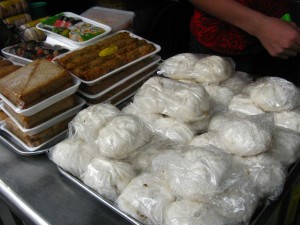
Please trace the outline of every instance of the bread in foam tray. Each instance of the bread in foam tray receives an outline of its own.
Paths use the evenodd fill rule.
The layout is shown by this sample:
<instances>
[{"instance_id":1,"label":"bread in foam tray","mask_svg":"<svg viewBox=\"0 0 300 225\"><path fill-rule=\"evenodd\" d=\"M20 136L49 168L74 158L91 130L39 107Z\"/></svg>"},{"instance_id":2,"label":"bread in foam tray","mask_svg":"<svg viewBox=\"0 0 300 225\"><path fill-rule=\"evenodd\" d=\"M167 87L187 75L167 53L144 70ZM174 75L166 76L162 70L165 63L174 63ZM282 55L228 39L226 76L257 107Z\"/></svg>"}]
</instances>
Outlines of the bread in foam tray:
<instances>
[{"instance_id":1,"label":"bread in foam tray","mask_svg":"<svg viewBox=\"0 0 300 225\"><path fill-rule=\"evenodd\" d=\"M71 75L64 69L53 63L44 59L37 59L31 63L11 73L5 77L0 80L0 91L2 95L3 95L17 107L24 109L29 107L55 94L60 92L73 85L73 79Z\"/></svg>"}]
</instances>

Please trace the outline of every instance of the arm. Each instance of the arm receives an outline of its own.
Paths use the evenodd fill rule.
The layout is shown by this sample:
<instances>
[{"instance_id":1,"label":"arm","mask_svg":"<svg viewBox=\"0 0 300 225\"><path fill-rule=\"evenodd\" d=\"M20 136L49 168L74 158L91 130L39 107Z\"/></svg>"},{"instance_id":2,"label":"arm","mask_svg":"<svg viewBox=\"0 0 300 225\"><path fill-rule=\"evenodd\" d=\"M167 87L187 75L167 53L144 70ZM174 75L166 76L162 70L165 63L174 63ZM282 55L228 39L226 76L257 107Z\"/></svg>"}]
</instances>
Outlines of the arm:
<instances>
[{"instance_id":1,"label":"arm","mask_svg":"<svg viewBox=\"0 0 300 225\"><path fill-rule=\"evenodd\" d=\"M293 23L283 21L279 18L269 17L259 12L245 6L234 0L190 0L191 3L201 10L241 29L253 36L257 37L266 50L274 57L287 58L290 56L295 56L300 50L300 28Z\"/></svg>"}]
</instances>

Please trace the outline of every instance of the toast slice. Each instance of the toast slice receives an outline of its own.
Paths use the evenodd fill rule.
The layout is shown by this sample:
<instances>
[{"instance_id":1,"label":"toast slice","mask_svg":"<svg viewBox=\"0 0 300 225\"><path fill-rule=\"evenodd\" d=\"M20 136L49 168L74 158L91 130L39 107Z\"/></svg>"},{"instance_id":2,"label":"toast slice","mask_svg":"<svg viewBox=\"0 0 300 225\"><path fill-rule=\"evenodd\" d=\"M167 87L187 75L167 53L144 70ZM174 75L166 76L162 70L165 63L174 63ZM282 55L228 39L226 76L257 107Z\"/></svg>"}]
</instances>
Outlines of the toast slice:
<instances>
[{"instance_id":1,"label":"toast slice","mask_svg":"<svg viewBox=\"0 0 300 225\"><path fill-rule=\"evenodd\" d=\"M26 108L26 105L31 105L30 103L34 102L38 102L37 100L50 93L62 86L66 83L72 81L72 76L68 72L68 71L49 61L45 59L37 59L31 63L11 73L0 80L0 92L7 98L16 106L22 109Z\"/></svg>"}]
</instances>

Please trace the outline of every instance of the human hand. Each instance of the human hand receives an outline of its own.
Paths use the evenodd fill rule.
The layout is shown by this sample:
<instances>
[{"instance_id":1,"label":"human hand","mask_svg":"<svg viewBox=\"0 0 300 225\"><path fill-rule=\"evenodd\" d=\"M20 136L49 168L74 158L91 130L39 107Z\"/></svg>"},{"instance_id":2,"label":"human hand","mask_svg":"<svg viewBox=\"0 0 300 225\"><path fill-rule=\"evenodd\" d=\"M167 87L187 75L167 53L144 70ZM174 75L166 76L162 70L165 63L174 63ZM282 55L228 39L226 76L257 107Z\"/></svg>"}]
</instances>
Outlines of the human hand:
<instances>
[{"instance_id":1,"label":"human hand","mask_svg":"<svg viewBox=\"0 0 300 225\"><path fill-rule=\"evenodd\" d=\"M265 17L258 27L255 36L259 39L261 43L271 56L285 59L296 56L300 51L300 29L295 23L291 22L287 22L277 18L269 17Z\"/></svg>"}]
</instances>

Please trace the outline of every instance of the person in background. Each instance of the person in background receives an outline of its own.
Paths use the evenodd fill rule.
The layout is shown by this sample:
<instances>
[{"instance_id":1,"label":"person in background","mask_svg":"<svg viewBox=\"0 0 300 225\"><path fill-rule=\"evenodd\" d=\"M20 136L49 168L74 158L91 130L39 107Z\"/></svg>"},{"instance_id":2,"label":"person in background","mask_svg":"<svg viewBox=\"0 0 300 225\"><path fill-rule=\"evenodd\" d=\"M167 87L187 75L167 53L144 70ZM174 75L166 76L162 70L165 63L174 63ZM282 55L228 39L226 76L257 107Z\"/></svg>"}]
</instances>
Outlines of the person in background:
<instances>
[{"instance_id":1,"label":"person in background","mask_svg":"<svg viewBox=\"0 0 300 225\"><path fill-rule=\"evenodd\" d=\"M284 15L289 12L289 0L189 0L195 7L194 13L191 19L190 26L191 34L190 51L195 53L221 55L219 56L230 57L236 62L236 70L246 72L258 76L280 76L299 85L299 78L300 60L299 56L300 50L300 28L293 22L282 19Z\"/></svg>"}]
</instances>

